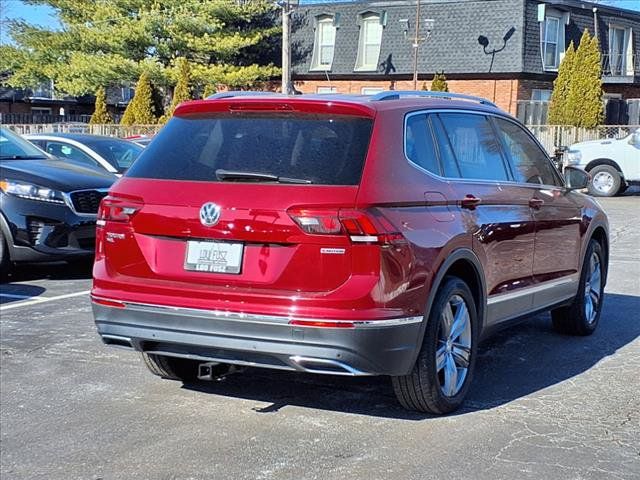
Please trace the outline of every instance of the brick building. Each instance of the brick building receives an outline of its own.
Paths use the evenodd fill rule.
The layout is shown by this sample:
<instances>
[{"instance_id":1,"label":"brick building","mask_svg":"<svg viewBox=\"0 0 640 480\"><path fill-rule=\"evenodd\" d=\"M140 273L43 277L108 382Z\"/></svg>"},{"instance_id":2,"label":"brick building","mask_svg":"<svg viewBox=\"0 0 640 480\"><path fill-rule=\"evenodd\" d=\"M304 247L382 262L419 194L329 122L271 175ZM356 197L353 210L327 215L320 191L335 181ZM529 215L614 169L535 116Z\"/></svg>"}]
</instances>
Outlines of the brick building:
<instances>
[{"instance_id":1,"label":"brick building","mask_svg":"<svg viewBox=\"0 0 640 480\"><path fill-rule=\"evenodd\" d=\"M560 61L571 40L577 45L585 28L598 35L603 55L603 87L608 98L640 98L640 13L598 4L573 0L421 0L420 45L418 59L419 89L425 84L429 87L435 71L445 71L450 91L476 95L490 99L509 112L516 114L518 102L525 100L544 101L549 99ZM293 15L293 77L295 88L304 93L372 93L388 89L413 89L413 84L416 1L412 0L330 2L300 6Z\"/></svg>"}]
</instances>

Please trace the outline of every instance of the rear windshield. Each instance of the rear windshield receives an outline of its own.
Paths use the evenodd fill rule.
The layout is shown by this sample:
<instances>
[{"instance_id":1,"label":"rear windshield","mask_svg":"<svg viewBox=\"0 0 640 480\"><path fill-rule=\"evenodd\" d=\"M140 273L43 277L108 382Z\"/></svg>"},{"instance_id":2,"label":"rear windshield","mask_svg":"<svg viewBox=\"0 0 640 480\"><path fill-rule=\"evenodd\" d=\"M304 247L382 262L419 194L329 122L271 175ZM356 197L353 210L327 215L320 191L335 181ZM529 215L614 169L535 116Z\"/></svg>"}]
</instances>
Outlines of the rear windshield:
<instances>
[{"instance_id":1,"label":"rear windshield","mask_svg":"<svg viewBox=\"0 0 640 480\"><path fill-rule=\"evenodd\" d=\"M372 120L358 117L333 115L253 114L242 113L201 116L173 117L127 172L127 177L206 181L220 181L215 171L249 172L304 180L313 184L334 185L355 185L359 183L372 129ZM270 181L263 179L235 178L235 181Z\"/></svg>"}]
</instances>

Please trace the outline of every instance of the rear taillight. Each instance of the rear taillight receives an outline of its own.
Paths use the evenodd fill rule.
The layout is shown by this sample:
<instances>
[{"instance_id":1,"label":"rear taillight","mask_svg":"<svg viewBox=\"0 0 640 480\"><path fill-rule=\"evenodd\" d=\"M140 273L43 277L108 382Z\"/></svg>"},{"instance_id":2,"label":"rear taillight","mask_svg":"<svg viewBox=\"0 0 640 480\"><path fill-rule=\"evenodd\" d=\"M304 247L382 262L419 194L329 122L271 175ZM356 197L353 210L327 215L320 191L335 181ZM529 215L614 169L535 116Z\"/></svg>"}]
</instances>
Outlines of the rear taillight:
<instances>
[{"instance_id":1,"label":"rear taillight","mask_svg":"<svg viewBox=\"0 0 640 480\"><path fill-rule=\"evenodd\" d=\"M289 215L304 232L309 234L332 235L348 235L352 242L359 243L369 243L392 244L405 242L403 235L385 218L375 211L370 211L346 209L331 209L295 208L288 211Z\"/></svg>"},{"instance_id":2,"label":"rear taillight","mask_svg":"<svg viewBox=\"0 0 640 480\"><path fill-rule=\"evenodd\" d=\"M133 215L141 209L143 205L126 200L118 199L111 197L106 197L101 201L96 222L98 226L104 226L107 221L112 222L118 222L125 223L130 221Z\"/></svg>"}]
</instances>

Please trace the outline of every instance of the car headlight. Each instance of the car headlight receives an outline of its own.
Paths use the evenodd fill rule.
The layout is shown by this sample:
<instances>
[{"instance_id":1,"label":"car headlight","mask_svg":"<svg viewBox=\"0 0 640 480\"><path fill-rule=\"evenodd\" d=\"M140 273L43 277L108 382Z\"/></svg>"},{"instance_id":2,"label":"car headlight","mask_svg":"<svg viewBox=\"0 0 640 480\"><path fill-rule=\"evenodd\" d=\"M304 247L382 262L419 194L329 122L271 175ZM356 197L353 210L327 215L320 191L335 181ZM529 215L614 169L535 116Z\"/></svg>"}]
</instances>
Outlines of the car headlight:
<instances>
[{"instance_id":1,"label":"car headlight","mask_svg":"<svg viewBox=\"0 0 640 480\"><path fill-rule=\"evenodd\" d=\"M66 204L62 193L52 189L24 182L9 180L2 180L0 183L0 188L4 193L27 199L41 201L58 204Z\"/></svg>"},{"instance_id":2,"label":"car headlight","mask_svg":"<svg viewBox=\"0 0 640 480\"><path fill-rule=\"evenodd\" d=\"M579 151L575 150L575 151L570 150L565 153L565 163L569 165L573 165L578 164L582 160L582 156L581 151Z\"/></svg>"}]
</instances>

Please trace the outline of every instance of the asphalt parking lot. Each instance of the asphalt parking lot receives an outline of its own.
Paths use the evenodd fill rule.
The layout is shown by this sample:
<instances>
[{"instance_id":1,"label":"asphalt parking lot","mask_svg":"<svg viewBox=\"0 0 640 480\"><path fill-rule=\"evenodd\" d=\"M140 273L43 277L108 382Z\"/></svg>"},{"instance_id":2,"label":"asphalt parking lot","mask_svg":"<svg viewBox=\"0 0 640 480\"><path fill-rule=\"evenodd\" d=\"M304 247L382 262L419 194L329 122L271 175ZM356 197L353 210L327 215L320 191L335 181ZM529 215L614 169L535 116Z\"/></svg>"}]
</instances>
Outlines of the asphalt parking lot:
<instances>
[{"instance_id":1,"label":"asphalt parking lot","mask_svg":"<svg viewBox=\"0 0 640 480\"><path fill-rule=\"evenodd\" d=\"M440 418L406 412L397 404L387 379L330 377L251 369L217 383L182 386L150 375L136 354L103 346L95 332L87 293L91 283L88 269L63 265L21 267L0 292L0 401L1 479L373 479L382 478L531 479L640 479L640 190L636 189L625 196L601 201L610 216L612 245L609 282L599 331L589 338L564 337L552 331L548 314L505 330L482 345L475 380L464 408L454 415Z\"/></svg>"}]
</instances>

